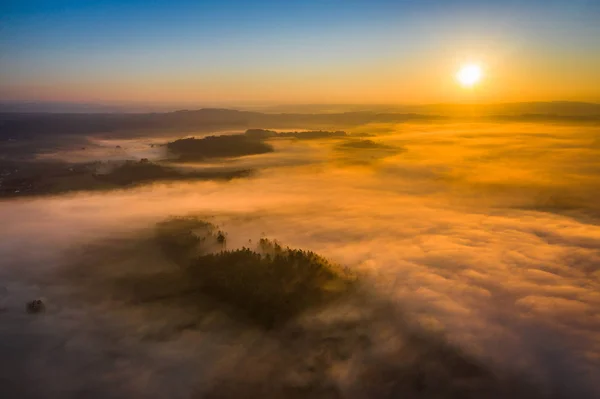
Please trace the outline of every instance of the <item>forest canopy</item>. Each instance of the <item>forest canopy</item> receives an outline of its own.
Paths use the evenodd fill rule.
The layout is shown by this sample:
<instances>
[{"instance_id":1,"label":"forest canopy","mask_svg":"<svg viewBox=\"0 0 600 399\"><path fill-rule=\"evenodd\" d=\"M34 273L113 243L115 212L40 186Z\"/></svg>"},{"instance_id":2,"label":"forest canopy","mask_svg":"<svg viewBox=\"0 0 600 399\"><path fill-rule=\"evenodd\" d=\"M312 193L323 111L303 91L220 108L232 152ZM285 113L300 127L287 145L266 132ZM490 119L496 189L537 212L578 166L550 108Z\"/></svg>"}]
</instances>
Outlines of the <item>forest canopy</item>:
<instances>
[{"instance_id":1,"label":"forest canopy","mask_svg":"<svg viewBox=\"0 0 600 399\"><path fill-rule=\"evenodd\" d=\"M251 321L266 328L281 324L305 311L329 302L348 292L355 282L355 277L346 269L332 263L312 251L283 247L279 243L264 238L260 239L255 248L244 248L226 251L227 234L208 222L191 217L175 218L157 224L157 239L165 254L177 263L183 271L201 292L234 308Z\"/></svg>"},{"instance_id":2,"label":"forest canopy","mask_svg":"<svg viewBox=\"0 0 600 399\"><path fill-rule=\"evenodd\" d=\"M220 136L210 136L199 139L193 137L189 138L179 139L168 143L167 148L173 155L177 156L179 161L201 161L208 158L235 157L247 155L262 154L274 151L273 147L259 139L254 138L243 135L222 135Z\"/></svg>"}]
</instances>

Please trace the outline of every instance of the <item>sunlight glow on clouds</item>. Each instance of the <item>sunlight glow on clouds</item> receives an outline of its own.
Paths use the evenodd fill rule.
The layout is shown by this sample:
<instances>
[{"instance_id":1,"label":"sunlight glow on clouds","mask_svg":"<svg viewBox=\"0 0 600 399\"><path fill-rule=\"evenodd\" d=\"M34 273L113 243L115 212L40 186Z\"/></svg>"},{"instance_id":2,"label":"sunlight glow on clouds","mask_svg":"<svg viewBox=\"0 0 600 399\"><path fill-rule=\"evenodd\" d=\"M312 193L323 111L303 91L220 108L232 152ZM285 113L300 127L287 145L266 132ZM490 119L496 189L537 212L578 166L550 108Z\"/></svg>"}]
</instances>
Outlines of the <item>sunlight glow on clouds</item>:
<instances>
[{"instance_id":1,"label":"sunlight glow on clouds","mask_svg":"<svg viewBox=\"0 0 600 399\"><path fill-rule=\"evenodd\" d=\"M589 148L598 133L597 127L524 124L391 125L388 132L378 134L373 140L405 151L385 153L350 164L333 142L280 143L277 153L237 160L243 164L267 167L253 178L222 182L156 184L130 190L5 202L0 213L7 226L2 232L2 274L10 284L17 284L16 276L30 273L34 281L41 272L50 279L76 247L85 252L86 243L144 228L170 215L196 214L210 216L228 231L231 247L241 247L265 235L292 246L313 250L364 274L379 295L396 299L409 319L445 333L450 340L487 359L536 376L547 389L582 389L580 397L599 391L600 332L600 228L594 222L600 215L597 199L600 181L590 170L599 170L597 147ZM290 155L303 157L312 152L307 166L285 162ZM121 309L123 318L133 310ZM177 351L178 340L168 344ZM58 279L56 288L66 289ZM101 252L111 253L110 245ZM520 170L519 175L506 172Z\"/></svg>"}]
</instances>

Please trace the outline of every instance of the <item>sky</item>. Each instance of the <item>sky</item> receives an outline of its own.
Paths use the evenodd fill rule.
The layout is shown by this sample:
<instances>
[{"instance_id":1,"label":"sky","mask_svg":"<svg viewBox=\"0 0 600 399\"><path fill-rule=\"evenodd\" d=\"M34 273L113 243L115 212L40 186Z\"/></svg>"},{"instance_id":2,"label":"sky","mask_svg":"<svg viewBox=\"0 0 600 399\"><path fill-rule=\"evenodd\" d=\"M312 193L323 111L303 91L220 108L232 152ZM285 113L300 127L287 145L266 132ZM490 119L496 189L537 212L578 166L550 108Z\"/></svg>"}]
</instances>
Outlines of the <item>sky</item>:
<instances>
[{"instance_id":1,"label":"sky","mask_svg":"<svg viewBox=\"0 0 600 399\"><path fill-rule=\"evenodd\" d=\"M508 0L498 1L450 0L291 0L221 1L111 0L103 1L67 0L0 0L0 101L26 101L169 104L300 103L327 103L393 104L456 102L498 102L563 100L600 102L600 2L593 0ZM459 86L454 75L465 63L478 63L484 72L482 81L470 89Z\"/></svg>"}]
</instances>

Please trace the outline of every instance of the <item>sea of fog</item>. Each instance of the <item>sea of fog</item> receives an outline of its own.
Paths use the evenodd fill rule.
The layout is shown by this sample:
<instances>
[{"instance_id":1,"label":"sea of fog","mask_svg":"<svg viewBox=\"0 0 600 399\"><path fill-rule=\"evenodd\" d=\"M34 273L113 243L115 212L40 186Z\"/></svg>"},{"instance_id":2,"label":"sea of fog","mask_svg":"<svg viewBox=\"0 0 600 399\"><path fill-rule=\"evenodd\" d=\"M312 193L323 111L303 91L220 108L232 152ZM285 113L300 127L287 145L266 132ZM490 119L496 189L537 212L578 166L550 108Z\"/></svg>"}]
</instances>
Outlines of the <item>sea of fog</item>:
<instances>
[{"instance_id":1,"label":"sea of fog","mask_svg":"<svg viewBox=\"0 0 600 399\"><path fill-rule=\"evenodd\" d=\"M378 352L394 351L397 324L441 335L453 346L500 370L509 370L536 384L547 397L600 398L600 127L539 124L480 124L434 124L361 126L349 131L373 136L358 138L376 143L345 146L341 140L274 140L275 153L180 167L253 167L255 175L226 182L158 183L122 190L0 201L0 387L11 397L203 397L218 379L234 384L239 380L271 378L274 367L285 369L284 362L298 362L274 335L215 314L192 329L176 330L189 316L187 309L161 304L122 304L102 274L146 273L171 267L156 248L134 244L137 237L151 234L154 224L170 216L200 215L228 232L228 248L248 246L265 236L295 248L309 249L358 272L370 297L389 304L369 326L369 333L380 337ZM153 156L158 149L148 147L156 138L122 141L96 141L95 159L115 159L116 144L130 157ZM340 366L328 375L345 397L364 397L354 389L352 369ZM326 320L360 311L360 303L307 316L303 324ZM42 315L26 314L25 302L41 297L48 307ZM76 150L66 150L50 156L80 159ZM73 281L70 276L74 268L91 277Z\"/></svg>"}]
</instances>

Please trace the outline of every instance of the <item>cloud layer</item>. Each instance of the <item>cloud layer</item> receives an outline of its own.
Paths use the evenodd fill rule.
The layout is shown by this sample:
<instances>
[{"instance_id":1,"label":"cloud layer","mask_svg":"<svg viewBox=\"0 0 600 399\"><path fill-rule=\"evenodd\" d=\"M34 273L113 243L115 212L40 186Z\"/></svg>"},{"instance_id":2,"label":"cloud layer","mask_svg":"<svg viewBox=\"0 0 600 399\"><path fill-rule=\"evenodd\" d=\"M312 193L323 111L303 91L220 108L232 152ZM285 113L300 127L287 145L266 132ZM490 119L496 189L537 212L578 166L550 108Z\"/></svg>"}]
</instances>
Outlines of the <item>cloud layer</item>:
<instances>
[{"instance_id":1,"label":"cloud layer","mask_svg":"<svg viewBox=\"0 0 600 399\"><path fill-rule=\"evenodd\" d=\"M229 232L230 246L237 247L266 236L295 247L309 249L363 273L372 292L397 306L412 326L442 333L454 345L490 363L525 373L551 393L588 398L600 393L600 229L600 207L595 201L600 190L599 128L591 126L557 126L537 124L494 124L430 125L390 125L384 134L379 124L374 130L378 144L404 149L370 157L368 148L362 149L360 164L344 162L356 148L344 153L337 141L303 142L276 139L276 153L242 158L233 162L262 169L255 177L225 183L213 182L158 184L129 190L1 202L0 211L3 227L0 233L0 273L4 282L2 341L15 340L14 348L4 345L0 350L23 367L30 378L33 370L50 392L62 392L54 383L74 372L81 373L81 386L71 389L105 389L103 377L113 382L114 393L164 392L165 386L180 386L172 397L184 397L210 379L208 369L229 356L243 356L240 351L223 351L224 342L254 342L260 334L249 330L237 341L219 340L214 332L185 334L161 343L140 341L140 329L179 323L182 317L159 308L121 307L108 291L100 292L92 305L73 304L69 298L76 290L61 274L67 264L86 264L93 276L120 271L161 270L168 266L152 249L117 251L121 244L169 215L199 214L210 218ZM26 300L40 296L48 299L49 312L40 319L20 314ZM31 358L18 356L19 347L31 354Z\"/></svg>"}]
</instances>

